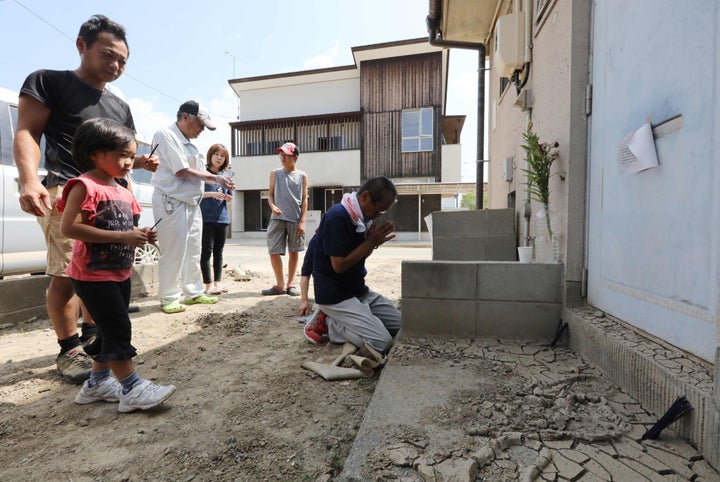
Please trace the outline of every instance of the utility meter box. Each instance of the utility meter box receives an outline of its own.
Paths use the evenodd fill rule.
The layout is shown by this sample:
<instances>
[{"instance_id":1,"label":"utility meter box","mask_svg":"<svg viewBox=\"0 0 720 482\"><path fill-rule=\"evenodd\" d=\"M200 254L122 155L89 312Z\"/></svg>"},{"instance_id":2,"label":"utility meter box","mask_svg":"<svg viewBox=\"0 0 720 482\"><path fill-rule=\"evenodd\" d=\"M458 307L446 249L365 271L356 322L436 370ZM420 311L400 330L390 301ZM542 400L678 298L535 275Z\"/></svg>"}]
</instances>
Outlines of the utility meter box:
<instances>
[{"instance_id":1,"label":"utility meter box","mask_svg":"<svg viewBox=\"0 0 720 482\"><path fill-rule=\"evenodd\" d=\"M511 77L514 71L522 68L524 56L524 13L519 11L499 17L497 21L495 30L494 55L494 62L501 77Z\"/></svg>"}]
</instances>

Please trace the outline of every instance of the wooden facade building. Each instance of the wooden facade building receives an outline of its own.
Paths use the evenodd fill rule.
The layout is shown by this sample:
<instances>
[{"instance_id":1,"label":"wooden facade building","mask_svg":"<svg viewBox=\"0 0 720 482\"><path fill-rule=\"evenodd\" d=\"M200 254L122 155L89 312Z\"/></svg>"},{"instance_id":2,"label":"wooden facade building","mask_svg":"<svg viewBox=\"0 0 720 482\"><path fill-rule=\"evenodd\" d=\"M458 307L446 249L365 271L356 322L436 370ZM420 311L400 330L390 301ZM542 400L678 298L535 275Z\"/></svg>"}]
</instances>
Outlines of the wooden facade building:
<instances>
[{"instance_id":1,"label":"wooden facade building","mask_svg":"<svg viewBox=\"0 0 720 482\"><path fill-rule=\"evenodd\" d=\"M365 180L380 175L391 177L399 190L398 204L384 216L398 223L398 231L422 236L427 229L421 218L442 208L441 197L474 191L475 183L461 183L459 138L465 116L445 116L445 97L448 60L448 51L428 44L425 38L352 48L355 65L231 80L230 85L238 95L241 108L241 120L232 124L231 154L240 196L236 197L233 233L259 233L266 228L270 213L266 200L270 170L280 166L274 150L285 142L294 142L301 151L297 167L309 174L309 209L323 213L341 199L343 193L357 190Z\"/></svg>"}]
</instances>

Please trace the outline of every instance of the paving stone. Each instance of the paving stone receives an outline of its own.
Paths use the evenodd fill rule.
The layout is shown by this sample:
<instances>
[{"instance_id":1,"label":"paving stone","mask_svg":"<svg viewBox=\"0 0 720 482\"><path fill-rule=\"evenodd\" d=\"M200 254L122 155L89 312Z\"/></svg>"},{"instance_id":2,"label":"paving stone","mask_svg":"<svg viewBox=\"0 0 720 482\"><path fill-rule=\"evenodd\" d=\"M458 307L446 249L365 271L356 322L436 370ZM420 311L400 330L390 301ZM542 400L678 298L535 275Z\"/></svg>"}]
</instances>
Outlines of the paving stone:
<instances>
[{"instance_id":1,"label":"paving stone","mask_svg":"<svg viewBox=\"0 0 720 482\"><path fill-rule=\"evenodd\" d=\"M453 482L472 482L476 480L478 469L476 462L471 459L448 459L434 466L435 480Z\"/></svg>"},{"instance_id":2,"label":"paving stone","mask_svg":"<svg viewBox=\"0 0 720 482\"><path fill-rule=\"evenodd\" d=\"M536 345L524 345L522 349L522 352L527 355L534 355L548 348L545 347Z\"/></svg>"},{"instance_id":3,"label":"paving stone","mask_svg":"<svg viewBox=\"0 0 720 482\"><path fill-rule=\"evenodd\" d=\"M621 442L614 442L613 445L616 451L620 457L631 458L636 458L638 453L643 453L644 446L639 443L634 441L627 438L623 438Z\"/></svg>"},{"instance_id":4,"label":"paving stone","mask_svg":"<svg viewBox=\"0 0 720 482\"><path fill-rule=\"evenodd\" d=\"M707 481L720 482L720 474L713 470L711 466L704 460L699 460L692 463L691 470L700 477L694 480L702 480Z\"/></svg>"},{"instance_id":5,"label":"paving stone","mask_svg":"<svg viewBox=\"0 0 720 482\"><path fill-rule=\"evenodd\" d=\"M644 465L632 459L624 459L623 457L622 461L638 473L643 475L644 480L648 480L654 482L661 477L659 473Z\"/></svg>"},{"instance_id":6,"label":"paving stone","mask_svg":"<svg viewBox=\"0 0 720 482\"><path fill-rule=\"evenodd\" d=\"M582 464L589 460L589 458L587 455L577 451L578 450L570 450L566 449L559 452L564 456L570 460L575 462L579 464Z\"/></svg>"},{"instance_id":7,"label":"paving stone","mask_svg":"<svg viewBox=\"0 0 720 482\"><path fill-rule=\"evenodd\" d=\"M689 479L693 476L693 472L689 467L689 461L686 459L675 455L663 450L658 449L652 446L647 446L646 449L648 455L654 457L664 465L672 470L676 473L688 479Z\"/></svg>"},{"instance_id":8,"label":"paving stone","mask_svg":"<svg viewBox=\"0 0 720 482\"><path fill-rule=\"evenodd\" d=\"M588 472L587 471L579 480L578 478L578 482L602 482L606 480L598 477L592 473Z\"/></svg>"},{"instance_id":9,"label":"paving stone","mask_svg":"<svg viewBox=\"0 0 720 482\"><path fill-rule=\"evenodd\" d=\"M598 452L598 456L594 459L605 469L611 474L612 480L617 481L632 481L641 480L643 476L628 465L624 463L624 460L616 459L602 452Z\"/></svg>"},{"instance_id":10,"label":"paving stone","mask_svg":"<svg viewBox=\"0 0 720 482\"><path fill-rule=\"evenodd\" d=\"M641 443L647 447L652 447L660 450L665 451L687 460L689 462L700 457L699 453L690 445L681 439L670 430L666 430L661 438L654 440L646 440Z\"/></svg>"},{"instance_id":11,"label":"paving stone","mask_svg":"<svg viewBox=\"0 0 720 482\"><path fill-rule=\"evenodd\" d=\"M552 451L553 462L557 468L559 476L565 479L573 480L581 474L583 473L584 469L581 465L565 457L558 451Z\"/></svg>"},{"instance_id":12,"label":"paving stone","mask_svg":"<svg viewBox=\"0 0 720 482\"><path fill-rule=\"evenodd\" d=\"M527 437L524 445L529 448L538 451L542 448L545 444L544 444L538 440L531 439Z\"/></svg>"},{"instance_id":13,"label":"paving stone","mask_svg":"<svg viewBox=\"0 0 720 482\"><path fill-rule=\"evenodd\" d=\"M630 431L626 435L626 437L635 440L640 440L642 436L653 424L644 425L639 423L631 423L631 427Z\"/></svg>"},{"instance_id":14,"label":"paving stone","mask_svg":"<svg viewBox=\"0 0 720 482\"><path fill-rule=\"evenodd\" d=\"M543 444L552 449L558 450L565 449L570 449L573 444L573 440L567 439L563 440L547 441Z\"/></svg>"},{"instance_id":15,"label":"paving stone","mask_svg":"<svg viewBox=\"0 0 720 482\"><path fill-rule=\"evenodd\" d=\"M611 481L612 478L609 472L602 467L598 462L591 458L591 459L584 463L583 466L588 472L596 476L598 480ZM580 480L585 480L585 475L584 478Z\"/></svg>"},{"instance_id":16,"label":"paving stone","mask_svg":"<svg viewBox=\"0 0 720 482\"><path fill-rule=\"evenodd\" d=\"M543 469L540 473L540 475L544 478L549 477L551 481L552 480L555 480L559 474L559 470L556 465L552 462L551 462L543 468Z\"/></svg>"},{"instance_id":17,"label":"paving stone","mask_svg":"<svg viewBox=\"0 0 720 482\"><path fill-rule=\"evenodd\" d=\"M613 458L617 458L618 454L616 450L613 445L609 444L598 444L594 445L596 447L601 451Z\"/></svg>"}]
</instances>

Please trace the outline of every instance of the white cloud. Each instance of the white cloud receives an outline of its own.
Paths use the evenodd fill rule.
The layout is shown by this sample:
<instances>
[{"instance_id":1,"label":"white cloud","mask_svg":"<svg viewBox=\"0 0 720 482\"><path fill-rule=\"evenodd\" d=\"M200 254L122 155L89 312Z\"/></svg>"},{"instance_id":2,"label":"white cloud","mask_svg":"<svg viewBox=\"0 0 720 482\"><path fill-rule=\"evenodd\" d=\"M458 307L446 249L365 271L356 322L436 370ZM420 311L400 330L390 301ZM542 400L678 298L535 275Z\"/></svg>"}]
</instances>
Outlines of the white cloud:
<instances>
[{"instance_id":1,"label":"white cloud","mask_svg":"<svg viewBox=\"0 0 720 482\"><path fill-rule=\"evenodd\" d=\"M318 54L305 60L304 64L304 68L309 70L314 69L338 66L338 55L340 48L337 42L329 51Z\"/></svg>"},{"instance_id":2,"label":"white cloud","mask_svg":"<svg viewBox=\"0 0 720 482\"><path fill-rule=\"evenodd\" d=\"M230 148L230 128L228 123L237 120L237 97L229 86L225 86L220 93L219 97L209 99L203 98L197 100L208 109L211 117L218 128L214 131L206 130L193 142L198 148L201 153L206 153L210 146L218 142ZM139 139L150 142L156 131L173 123L176 119L174 111L170 113L157 111L154 103L136 98L132 98L128 100L135 123Z\"/></svg>"},{"instance_id":3,"label":"white cloud","mask_svg":"<svg viewBox=\"0 0 720 482\"><path fill-rule=\"evenodd\" d=\"M209 111L211 118L217 126L216 131L205 130L194 142L199 149L201 153L206 153L210 146L217 143L223 144L230 150L231 131L229 123L237 121L238 113L238 98L232 89L229 85L225 85L219 93L219 97L209 99L201 98L200 102L204 104Z\"/></svg>"},{"instance_id":4,"label":"white cloud","mask_svg":"<svg viewBox=\"0 0 720 482\"><path fill-rule=\"evenodd\" d=\"M136 130L140 139L149 143L157 130L169 125L174 121L175 117L164 112L155 111L152 102L147 101L137 98L131 98L128 101L134 119Z\"/></svg>"}]
</instances>

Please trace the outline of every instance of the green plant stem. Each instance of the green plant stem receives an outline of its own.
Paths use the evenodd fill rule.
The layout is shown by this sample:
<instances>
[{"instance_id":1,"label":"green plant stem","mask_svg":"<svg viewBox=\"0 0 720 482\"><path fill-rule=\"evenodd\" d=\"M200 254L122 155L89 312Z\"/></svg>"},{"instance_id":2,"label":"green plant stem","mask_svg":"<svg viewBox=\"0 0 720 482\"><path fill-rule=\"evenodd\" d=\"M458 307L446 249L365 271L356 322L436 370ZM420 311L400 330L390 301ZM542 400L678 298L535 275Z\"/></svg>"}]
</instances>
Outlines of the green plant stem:
<instances>
[{"instance_id":1,"label":"green plant stem","mask_svg":"<svg viewBox=\"0 0 720 482\"><path fill-rule=\"evenodd\" d=\"M550 215L549 207L548 205L544 205L545 215L546 224L548 233L548 240L551 240L553 235L552 228L551 230Z\"/></svg>"}]
</instances>

